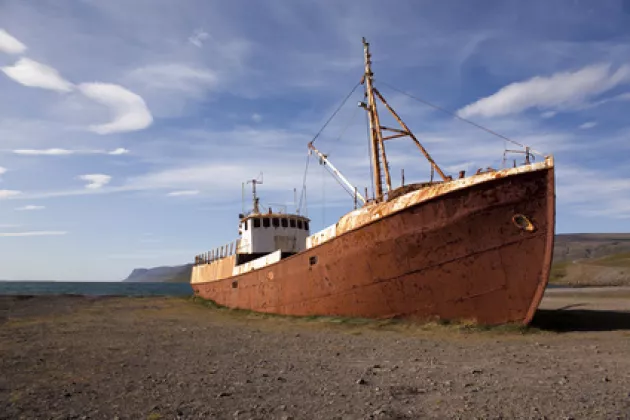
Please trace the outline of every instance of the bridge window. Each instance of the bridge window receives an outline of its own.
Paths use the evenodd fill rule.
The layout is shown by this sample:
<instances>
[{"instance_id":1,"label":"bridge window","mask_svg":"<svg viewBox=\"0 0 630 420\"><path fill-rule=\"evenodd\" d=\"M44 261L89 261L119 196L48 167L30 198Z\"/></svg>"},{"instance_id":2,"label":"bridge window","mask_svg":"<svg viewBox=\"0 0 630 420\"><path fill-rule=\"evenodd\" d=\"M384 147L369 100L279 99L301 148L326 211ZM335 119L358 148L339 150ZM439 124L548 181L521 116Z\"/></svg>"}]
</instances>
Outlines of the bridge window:
<instances>
[{"instance_id":1,"label":"bridge window","mask_svg":"<svg viewBox=\"0 0 630 420\"><path fill-rule=\"evenodd\" d=\"M302 229L303 227L302 222L303 221L299 220L298 219L297 224L298 229Z\"/></svg>"},{"instance_id":2,"label":"bridge window","mask_svg":"<svg viewBox=\"0 0 630 420\"><path fill-rule=\"evenodd\" d=\"M290 219L290 226L291 228L295 228L296 226L296 220L294 219Z\"/></svg>"},{"instance_id":3,"label":"bridge window","mask_svg":"<svg viewBox=\"0 0 630 420\"><path fill-rule=\"evenodd\" d=\"M248 229L249 222L247 219L243 224L244 230L247 231Z\"/></svg>"},{"instance_id":4,"label":"bridge window","mask_svg":"<svg viewBox=\"0 0 630 420\"><path fill-rule=\"evenodd\" d=\"M272 221L273 227L279 227L279 219L277 218L273 218Z\"/></svg>"},{"instance_id":5,"label":"bridge window","mask_svg":"<svg viewBox=\"0 0 630 420\"><path fill-rule=\"evenodd\" d=\"M287 219L281 219L281 226L285 228L288 227L288 223Z\"/></svg>"},{"instance_id":6,"label":"bridge window","mask_svg":"<svg viewBox=\"0 0 630 420\"><path fill-rule=\"evenodd\" d=\"M267 228L270 227L270 219L265 217L265 218L261 219L263 220L263 227Z\"/></svg>"},{"instance_id":7,"label":"bridge window","mask_svg":"<svg viewBox=\"0 0 630 420\"><path fill-rule=\"evenodd\" d=\"M255 218L251 220L253 220L253 227L255 228L259 228L261 224L259 218Z\"/></svg>"},{"instance_id":8,"label":"bridge window","mask_svg":"<svg viewBox=\"0 0 630 420\"><path fill-rule=\"evenodd\" d=\"M304 228L305 230L309 230L309 224L306 220L304 223Z\"/></svg>"}]
</instances>

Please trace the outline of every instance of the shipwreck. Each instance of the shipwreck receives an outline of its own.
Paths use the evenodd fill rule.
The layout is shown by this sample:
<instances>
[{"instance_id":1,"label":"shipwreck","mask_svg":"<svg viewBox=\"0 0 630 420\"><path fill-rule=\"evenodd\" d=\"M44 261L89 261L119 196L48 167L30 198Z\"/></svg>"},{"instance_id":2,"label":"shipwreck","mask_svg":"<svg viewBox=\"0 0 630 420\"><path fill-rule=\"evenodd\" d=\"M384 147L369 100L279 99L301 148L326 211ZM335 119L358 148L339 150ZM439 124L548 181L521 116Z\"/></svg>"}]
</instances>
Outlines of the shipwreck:
<instances>
[{"instance_id":1,"label":"shipwreck","mask_svg":"<svg viewBox=\"0 0 630 420\"><path fill-rule=\"evenodd\" d=\"M311 141L307 150L318 157L352 192L356 208L322 231L310 233L310 219L297 213L261 211L254 181L252 210L239 216L239 237L232 243L196 256L190 282L195 294L224 306L268 313L304 316L311 315L382 318L465 320L485 324L515 323L528 324L538 307L549 279L555 228L555 185L553 157L549 155L534 163L531 148L523 146L524 162L504 168L480 170L468 176L462 171L455 177L446 175L375 85L369 44L363 39L365 70L360 82L364 89L364 100L359 105L367 111L374 192L372 198L355 188ZM384 143L400 138L409 139L430 164L438 178L393 188ZM389 112L400 125L396 128L382 126L377 105Z\"/></svg>"}]
</instances>

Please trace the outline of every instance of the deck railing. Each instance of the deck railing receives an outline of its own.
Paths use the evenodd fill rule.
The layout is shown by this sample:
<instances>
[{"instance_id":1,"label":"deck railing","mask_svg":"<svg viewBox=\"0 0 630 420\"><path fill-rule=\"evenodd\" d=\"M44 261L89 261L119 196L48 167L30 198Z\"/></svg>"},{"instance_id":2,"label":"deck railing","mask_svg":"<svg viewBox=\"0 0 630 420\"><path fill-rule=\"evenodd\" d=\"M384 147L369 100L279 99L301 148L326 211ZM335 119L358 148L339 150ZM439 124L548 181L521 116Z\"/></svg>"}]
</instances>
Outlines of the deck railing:
<instances>
[{"instance_id":1,"label":"deck railing","mask_svg":"<svg viewBox=\"0 0 630 420\"><path fill-rule=\"evenodd\" d=\"M195 265L208 264L212 262L235 254L238 250L240 243L240 238L225 245L216 248L210 251L195 256Z\"/></svg>"}]
</instances>

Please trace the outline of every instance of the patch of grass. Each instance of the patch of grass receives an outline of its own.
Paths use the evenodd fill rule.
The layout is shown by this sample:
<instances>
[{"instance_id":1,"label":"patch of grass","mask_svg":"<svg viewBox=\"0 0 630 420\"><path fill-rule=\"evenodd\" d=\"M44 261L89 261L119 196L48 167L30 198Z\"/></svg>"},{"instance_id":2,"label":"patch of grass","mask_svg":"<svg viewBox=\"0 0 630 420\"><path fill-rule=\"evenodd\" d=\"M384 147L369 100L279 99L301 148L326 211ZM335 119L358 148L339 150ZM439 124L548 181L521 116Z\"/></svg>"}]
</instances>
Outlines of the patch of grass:
<instances>
[{"instance_id":1,"label":"patch of grass","mask_svg":"<svg viewBox=\"0 0 630 420\"><path fill-rule=\"evenodd\" d=\"M567 267L573 262L569 261L563 261L561 262L553 263L550 271L550 275L549 282L553 284L553 283L557 283L562 281L567 275Z\"/></svg>"},{"instance_id":2,"label":"patch of grass","mask_svg":"<svg viewBox=\"0 0 630 420\"><path fill-rule=\"evenodd\" d=\"M360 335L367 330L378 331L411 332L443 332L464 333L515 334L522 335L535 334L542 331L537 328L516 324L486 325L480 324L472 320L464 320L456 321L441 319L433 319L422 321L392 318L384 319L375 319L332 316L320 316L314 315L300 316L262 313L250 310L229 308L210 300L195 296L189 299L193 302L220 312L258 319L280 319L301 322L312 325L333 325L350 329L350 335Z\"/></svg>"},{"instance_id":3,"label":"patch of grass","mask_svg":"<svg viewBox=\"0 0 630 420\"><path fill-rule=\"evenodd\" d=\"M612 267L617 267L630 268L630 252L624 252L622 253L614 254L606 256L601 258L590 260L585 260L581 262L589 265L594 265Z\"/></svg>"},{"instance_id":4,"label":"patch of grass","mask_svg":"<svg viewBox=\"0 0 630 420\"><path fill-rule=\"evenodd\" d=\"M152 412L148 415L147 416L147 420L158 420L162 418L162 417L159 413L153 412Z\"/></svg>"}]
</instances>

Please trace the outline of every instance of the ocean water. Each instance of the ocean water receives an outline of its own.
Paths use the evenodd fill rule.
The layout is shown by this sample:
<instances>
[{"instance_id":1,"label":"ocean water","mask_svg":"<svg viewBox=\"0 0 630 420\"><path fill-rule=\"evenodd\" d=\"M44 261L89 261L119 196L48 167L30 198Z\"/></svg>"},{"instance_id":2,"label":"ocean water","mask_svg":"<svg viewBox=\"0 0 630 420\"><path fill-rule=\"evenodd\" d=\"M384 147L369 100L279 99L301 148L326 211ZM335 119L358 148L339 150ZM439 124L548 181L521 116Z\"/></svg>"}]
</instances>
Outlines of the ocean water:
<instances>
[{"instance_id":1,"label":"ocean water","mask_svg":"<svg viewBox=\"0 0 630 420\"><path fill-rule=\"evenodd\" d=\"M145 283L123 282L67 282L45 281L0 281L0 295L80 295L97 296L107 295L130 296L183 296L192 295L193 291L189 283Z\"/></svg>"}]
</instances>

